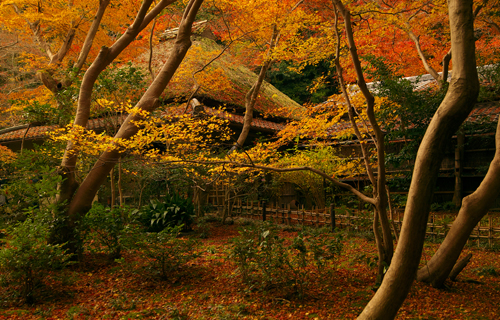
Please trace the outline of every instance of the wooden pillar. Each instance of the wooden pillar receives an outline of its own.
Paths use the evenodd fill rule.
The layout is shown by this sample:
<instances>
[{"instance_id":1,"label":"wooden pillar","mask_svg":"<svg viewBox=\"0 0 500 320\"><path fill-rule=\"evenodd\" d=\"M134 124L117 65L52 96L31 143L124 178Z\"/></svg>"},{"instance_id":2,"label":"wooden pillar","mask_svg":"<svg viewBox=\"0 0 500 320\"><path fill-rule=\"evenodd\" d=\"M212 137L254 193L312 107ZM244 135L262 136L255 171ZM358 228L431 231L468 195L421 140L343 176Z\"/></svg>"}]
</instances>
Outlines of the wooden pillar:
<instances>
[{"instance_id":1,"label":"wooden pillar","mask_svg":"<svg viewBox=\"0 0 500 320\"><path fill-rule=\"evenodd\" d=\"M488 214L489 223L488 236L488 240L489 248L493 247L492 246L492 236L493 238L492 229L492 221L491 214Z\"/></svg>"},{"instance_id":2,"label":"wooden pillar","mask_svg":"<svg viewBox=\"0 0 500 320\"><path fill-rule=\"evenodd\" d=\"M334 232L335 230L335 207L334 203L331 203L330 206L330 222L331 232Z\"/></svg>"},{"instance_id":3,"label":"wooden pillar","mask_svg":"<svg viewBox=\"0 0 500 320\"><path fill-rule=\"evenodd\" d=\"M266 202L264 201L262 201L262 221L266 221Z\"/></svg>"},{"instance_id":4,"label":"wooden pillar","mask_svg":"<svg viewBox=\"0 0 500 320\"><path fill-rule=\"evenodd\" d=\"M282 204L281 207L282 212L281 210L282 225L283 224L285 224L285 204Z\"/></svg>"},{"instance_id":5,"label":"wooden pillar","mask_svg":"<svg viewBox=\"0 0 500 320\"><path fill-rule=\"evenodd\" d=\"M288 225L291 225L291 208L290 204L287 204L287 217Z\"/></svg>"},{"instance_id":6,"label":"wooden pillar","mask_svg":"<svg viewBox=\"0 0 500 320\"><path fill-rule=\"evenodd\" d=\"M455 171L454 169L455 180L454 193L452 201L456 208L459 208L461 205L463 189L462 182L463 161L464 153L464 146L465 136L462 130L460 129L457 134L457 144L455 150Z\"/></svg>"},{"instance_id":7,"label":"wooden pillar","mask_svg":"<svg viewBox=\"0 0 500 320\"><path fill-rule=\"evenodd\" d=\"M305 221L305 214L304 205L302 205L302 214L301 212L302 218L302 225L304 225Z\"/></svg>"},{"instance_id":8,"label":"wooden pillar","mask_svg":"<svg viewBox=\"0 0 500 320\"><path fill-rule=\"evenodd\" d=\"M318 206L316 209L316 227L319 227L319 220L320 210Z\"/></svg>"}]
</instances>

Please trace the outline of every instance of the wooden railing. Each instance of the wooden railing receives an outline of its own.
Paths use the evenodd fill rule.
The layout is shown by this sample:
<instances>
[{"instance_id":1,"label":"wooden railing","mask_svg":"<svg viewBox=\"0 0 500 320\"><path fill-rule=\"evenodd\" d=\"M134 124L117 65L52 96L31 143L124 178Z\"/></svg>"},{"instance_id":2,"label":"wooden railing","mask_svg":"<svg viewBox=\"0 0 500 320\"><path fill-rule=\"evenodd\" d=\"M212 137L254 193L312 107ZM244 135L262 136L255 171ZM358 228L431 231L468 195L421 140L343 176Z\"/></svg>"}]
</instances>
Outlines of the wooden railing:
<instances>
[{"instance_id":1,"label":"wooden railing","mask_svg":"<svg viewBox=\"0 0 500 320\"><path fill-rule=\"evenodd\" d=\"M238 200L232 206L231 216L238 216L250 219L265 221L271 221L278 224L293 225L304 225L320 227L324 226L331 229L340 228L352 231L371 231L372 227L372 212L366 210L350 209L344 206L335 208L332 204L329 208L314 208L310 210L303 209L304 207L291 209L289 205L285 207L269 203L258 201L247 201ZM469 241L477 241L477 245L485 244L486 239L488 246L500 245L500 215L497 213L490 213L482 219L474 229L470 237ZM435 239L444 237L447 234L456 215L452 213L431 213L429 217L429 221L427 225L427 235ZM402 210L394 212L392 218L392 224L399 234L403 219Z\"/></svg>"}]
</instances>

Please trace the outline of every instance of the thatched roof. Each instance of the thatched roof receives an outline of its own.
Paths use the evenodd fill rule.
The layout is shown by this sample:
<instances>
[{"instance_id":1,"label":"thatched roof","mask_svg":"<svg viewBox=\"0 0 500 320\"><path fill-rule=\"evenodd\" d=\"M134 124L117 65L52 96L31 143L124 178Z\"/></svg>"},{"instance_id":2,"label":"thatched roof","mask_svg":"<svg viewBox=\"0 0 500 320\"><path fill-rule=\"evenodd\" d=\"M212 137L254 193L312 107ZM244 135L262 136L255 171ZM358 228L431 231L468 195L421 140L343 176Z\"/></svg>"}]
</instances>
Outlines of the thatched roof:
<instances>
[{"instance_id":1,"label":"thatched roof","mask_svg":"<svg viewBox=\"0 0 500 320\"><path fill-rule=\"evenodd\" d=\"M229 108L236 108L239 112L244 111L245 96L257 78L256 74L240 63L228 49L219 58L218 55L225 49L213 40L198 36L193 36L193 44L182 64L164 93L164 98L170 101L175 100L180 102L190 96L197 84L201 86L195 96L201 102L212 106L216 104L225 105ZM256 103L255 109L258 113L281 118L296 118L305 109L266 81L262 87L260 95ZM173 45L173 41L165 41L154 47L152 67L157 73L168 57ZM137 59L137 63L146 70L149 54L145 54ZM196 81L193 79L193 73Z\"/></svg>"}]
</instances>

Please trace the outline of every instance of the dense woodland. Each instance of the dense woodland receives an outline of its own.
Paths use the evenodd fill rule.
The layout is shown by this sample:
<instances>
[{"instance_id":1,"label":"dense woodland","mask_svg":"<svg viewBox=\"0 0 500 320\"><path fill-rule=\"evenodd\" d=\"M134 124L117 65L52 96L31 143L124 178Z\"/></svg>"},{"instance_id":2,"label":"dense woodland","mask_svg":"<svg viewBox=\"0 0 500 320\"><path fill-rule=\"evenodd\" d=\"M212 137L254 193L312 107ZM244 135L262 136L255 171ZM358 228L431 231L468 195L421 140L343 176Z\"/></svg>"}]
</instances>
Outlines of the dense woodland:
<instances>
[{"instance_id":1,"label":"dense woodland","mask_svg":"<svg viewBox=\"0 0 500 320\"><path fill-rule=\"evenodd\" d=\"M276 1L176 0L22 1L0 1L0 284L0 317L44 319L140 318L179 319L497 319L500 296L498 241L494 234L500 219L493 210L500 194L500 134L497 130L500 94L500 2L491 0L407 1L335 1L312 0ZM321 228L318 217L301 226L290 223L293 217L304 224L304 211L330 208L329 228ZM436 233L435 210L448 210L448 214ZM437 203L435 197L448 184L451 199ZM480 225L487 220L489 239L481 243ZM355 219L346 226L333 223L336 215ZM272 222L263 221L272 202L275 214ZM255 219L243 218L242 201ZM477 241L469 238L477 230Z\"/></svg>"}]
</instances>

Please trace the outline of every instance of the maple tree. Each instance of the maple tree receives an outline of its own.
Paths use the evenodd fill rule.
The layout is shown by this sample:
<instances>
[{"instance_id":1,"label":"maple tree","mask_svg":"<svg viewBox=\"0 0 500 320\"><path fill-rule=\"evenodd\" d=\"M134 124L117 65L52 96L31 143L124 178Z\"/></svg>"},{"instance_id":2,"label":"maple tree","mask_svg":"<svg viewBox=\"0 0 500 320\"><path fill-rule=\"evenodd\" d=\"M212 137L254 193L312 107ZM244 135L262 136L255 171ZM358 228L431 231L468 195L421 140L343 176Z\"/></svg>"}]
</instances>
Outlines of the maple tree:
<instances>
[{"instance_id":1,"label":"maple tree","mask_svg":"<svg viewBox=\"0 0 500 320\"><path fill-rule=\"evenodd\" d=\"M454 71L448 92L431 122L419 148L415 162L415 167L409 192L402 231L392 264L389 268L380 288L361 314L360 319L372 319L393 318L403 301L410 287L420 259L431 198L443 154L443 146L466 118L473 106L479 91L479 84L475 62L475 48L474 43L472 1L450 1L448 5L450 23L452 50L452 55L454 59ZM397 282L397 286L392 285Z\"/></svg>"},{"instance_id":2,"label":"maple tree","mask_svg":"<svg viewBox=\"0 0 500 320\"><path fill-rule=\"evenodd\" d=\"M218 35L222 41L231 44L237 40L245 43L244 58L249 59L252 64L256 65L260 68L257 79L245 96L245 116L242 130L236 142L229 152L231 152L243 146L248 136L253 118L254 108L260 93L261 87L271 65L275 62L284 59L281 52L290 40L297 36L301 29L312 21L314 16L301 9L302 1L283 1L270 3L266 1L256 1L246 2L221 0L217 4L222 12L221 18L222 30Z\"/></svg>"},{"instance_id":3,"label":"maple tree","mask_svg":"<svg viewBox=\"0 0 500 320\"><path fill-rule=\"evenodd\" d=\"M99 76L138 36L163 9L175 1L161 1L156 5L146 0L137 11L135 19L122 36L110 46L103 47L85 73L79 89L78 107L75 120L64 139L68 141L61 167L61 173L65 179L60 188L59 200L67 223L56 236L60 242L73 241L73 228L78 220L89 208L98 189L110 172L126 152L144 152L136 155L178 164L221 164L211 171L216 175L232 170L240 174L256 169L273 170L278 172L307 171L313 172L352 192L375 208L373 229L377 232L380 223L383 234L376 236L380 256L378 273L381 279L385 272L383 261L389 268L379 290L359 318L393 318L407 294L418 266L433 187L442 154L442 147L464 119L472 107L478 87L474 61L474 49L472 1L450 1L449 11L453 60L453 78L447 95L431 124L418 154L400 242L392 259L392 240L386 212L387 200L385 173L384 136L375 119L376 109L384 104L388 109L397 107L382 99L373 97L367 89L356 42L361 35L353 32L352 20L370 7L358 6L357 2L332 1L330 9L314 15L298 9L290 11L299 3L284 2L266 13L263 7L267 2L255 2L250 12L256 14L263 12L271 15L250 19L249 30L255 29L257 44L268 49L258 56L257 63L263 70L270 61L284 57L291 59L293 48L301 47L293 56L300 60L300 54L305 59L307 51L329 43L328 49L306 61L334 56L343 92L343 97L352 128L362 148L364 168L372 184L374 194L370 197L335 178L333 172L325 172L313 167L288 167L289 163L297 165L300 159L291 157L285 161L284 167L269 167L269 163L278 162L273 144L260 144L248 151L234 152L222 160L215 160L210 152L203 152L213 140L200 138L211 134L213 127L219 125L214 118L202 121L181 117L175 118L176 123L162 124L158 130L158 122L143 121L159 106L159 98L166 86L174 76L190 45L191 27L202 0L191 0L187 5L180 24L178 36L169 58L134 108L127 106L128 117L113 139L83 131L91 114L91 96ZM328 135L328 130L343 114L326 112L314 118L309 114L302 122L295 123L281 133L282 140L315 134L319 141ZM51 61L47 65L59 64L71 38L74 26L62 24L55 30L67 30L60 33L59 52L53 55L50 43L41 44ZM53 93L75 81L65 73L62 77L50 67L40 73L40 77L46 88ZM100 158L80 185L75 174L78 158L85 151ZM477 220L487 207L472 215L468 201L474 200L475 196L464 201L463 212L466 222L457 224L457 236L464 240L472 221ZM443 271L456 261L455 256L461 241L451 236L449 242L454 248L445 268L441 259L436 255L436 270ZM168 146L175 146L177 154L159 152L145 147L156 141L162 142ZM320 28L317 34L326 35L320 42L317 37L297 37L307 25ZM372 156L366 146L368 137L376 141L377 176L374 172L374 163L369 161ZM499 190L495 183L496 167L494 163L485 183L486 190ZM351 79L355 74L360 92L354 96L343 79ZM37 35L44 21L27 17L31 31ZM305 21L306 24L280 24L281 17ZM345 71L346 59L351 59L354 66L353 71ZM494 194L482 192L482 186L479 192L489 203ZM319 18L327 18L328 14L336 17L321 26ZM441 54L446 51L444 44L434 51ZM410 12L398 7L396 16ZM251 24L263 21L274 21L264 26ZM456 25L455 20L465 18L467 23ZM101 105L110 106L113 102L101 99ZM345 23L345 33L340 32L339 22ZM98 148L88 150L90 144L94 145L97 140ZM250 98L255 103L257 87ZM247 106L247 115L251 115L251 107ZM192 169L191 176L196 177L197 171ZM317 6L330 4L317 1ZM264 43L270 39L271 43L269 47ZM395 281L402 285L391 286ZM458 13L452 9L459 6ZM192 141L198 142L194 148Z\"/></svg>"}]
</instances>

